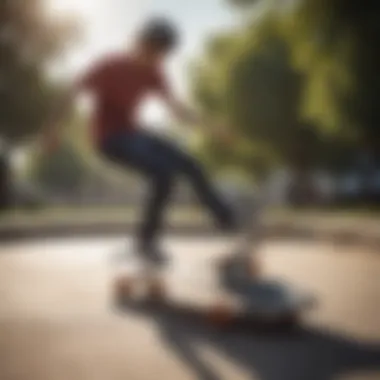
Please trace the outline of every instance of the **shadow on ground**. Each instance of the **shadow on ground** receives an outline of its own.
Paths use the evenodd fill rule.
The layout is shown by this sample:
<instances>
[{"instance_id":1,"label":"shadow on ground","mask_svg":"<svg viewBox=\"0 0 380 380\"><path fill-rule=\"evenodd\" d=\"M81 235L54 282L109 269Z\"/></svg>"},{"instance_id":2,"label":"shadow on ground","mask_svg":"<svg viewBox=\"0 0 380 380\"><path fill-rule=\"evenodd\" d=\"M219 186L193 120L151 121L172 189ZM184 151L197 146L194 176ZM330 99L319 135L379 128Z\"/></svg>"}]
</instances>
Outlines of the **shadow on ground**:
<instances>
[{"instance_id":1,"label":"shadow on ground","mask_svg":"<svg viewBox=\"0 0 380 380\"><path fill-rule=\"evenodd\" d=\"M334 380L343 376L356 375L360 378L362 373L380 375L380 343L367 343L357 341L333 332L312 327L297 327L290 330L260 332L256 326L246 323L224 330L213 328L198 316L179 312L168 308L149 306L140 306L135 303L123 304L122 312L137 313L141 316L154 319L162 339L162 344L189 368L199 380L217 380L221 378L199 352L198 343L205 344L221 355L250 374L253 378L263 380Z\"/></svg>"}]
</instances>

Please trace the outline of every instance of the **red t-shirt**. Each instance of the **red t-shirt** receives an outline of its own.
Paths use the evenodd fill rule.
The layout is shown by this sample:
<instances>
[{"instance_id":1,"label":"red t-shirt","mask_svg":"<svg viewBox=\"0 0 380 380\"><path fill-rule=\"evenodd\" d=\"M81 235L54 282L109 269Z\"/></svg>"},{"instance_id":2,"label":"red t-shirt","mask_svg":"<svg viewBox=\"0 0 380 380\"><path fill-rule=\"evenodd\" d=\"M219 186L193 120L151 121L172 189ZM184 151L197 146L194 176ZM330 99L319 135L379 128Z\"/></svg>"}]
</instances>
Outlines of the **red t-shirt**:
<instances>
[{"instance_id":1,"label":"red t-shirt","mask_svg":"<svg viewBox=\"0 0 380 380\"><path fill-rule=\"evenodd\" d=\"M141 64L136 62L131 58L125 55L120 55L105 58L96 64L86 73L80 82L81 87L91 92L95 98L94 121L93 119L95 138L96 142L101 142L110 135L123 131L133 131L136 124L136 114L140 103L149 92L166 91L166 86L164 78L159 68Z\"/></svg>"}]
</instances>

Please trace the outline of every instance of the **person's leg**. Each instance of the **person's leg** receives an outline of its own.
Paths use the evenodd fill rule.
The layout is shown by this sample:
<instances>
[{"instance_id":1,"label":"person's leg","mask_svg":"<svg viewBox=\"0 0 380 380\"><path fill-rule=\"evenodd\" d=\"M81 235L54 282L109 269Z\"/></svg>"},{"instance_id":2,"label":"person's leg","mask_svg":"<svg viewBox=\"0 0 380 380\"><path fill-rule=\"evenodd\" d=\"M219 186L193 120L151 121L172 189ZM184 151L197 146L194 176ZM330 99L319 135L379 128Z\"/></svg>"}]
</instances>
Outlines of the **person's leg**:
<instances>
[{"instance_id":1,"label":"person's leg","mask_svg":"<svg viewBox=\"0 0 380 380\"><path fill-rule=\"evenodd\" d=\"M201 166L195 159L186 155L183 155L181 161L181 169L183 174L188 178L201 202L212 212L215 217L218 224L218 227L224 230L235 230L237 226L237 220L232 206L227 203L218 192L206 175Z\"/></svg>"},{"instance_id":2,"label":"person's leg","mask_svg":"<svg viewBox=\"0 0 380 380\"><path fill-rule=\"evenodd\" d=\"M164 222L164 212L170 197L174 178L171 173L165 172L161 172L151 176L149 183L150 188L143 214L143 220L138 235L138 247L139 251L146 252L148 253L157 251L157 240Z\"/></svg>"},{"instance_id":3,"label":"person's leg","mask_svg":"<svg viewBox=\"0 0 380 380\"><path fill-rule=\"evenodd\" d=\"M152 260L161 260L156 244L156 241L161 230L164 214L164 210L170 197L174 176L174 169L171 160L166 157L165 152L160 151L157 147L155 140L148 135L139 133L132 135L118 136L109 143L104 150L107 157L116 163L123 166L127 166L143 174L147 177L150 188L146 205L144 209L143 218L141 225L138 232L138 250L141 254L150 255Z\"/></svg>"},{"instance_id":4,"label":"person's leg","mask_svg":"<svg viewBox=\"0 0 380 380\"><path fill-rule=\"evenodd\" d=\"M211 212L215 218L219 227L225 230L235 230L237 227L237 222L235 213L231 205L224 201L207 177L200 165L197 161L179 148L169 142L158 139L155 139L155 150L159 151L158 155L164 156L171 161L172 165L175 165L176 172L177 172L185 176L190 182L193 187L198 198Z\"/></svg>"}]
</instances>

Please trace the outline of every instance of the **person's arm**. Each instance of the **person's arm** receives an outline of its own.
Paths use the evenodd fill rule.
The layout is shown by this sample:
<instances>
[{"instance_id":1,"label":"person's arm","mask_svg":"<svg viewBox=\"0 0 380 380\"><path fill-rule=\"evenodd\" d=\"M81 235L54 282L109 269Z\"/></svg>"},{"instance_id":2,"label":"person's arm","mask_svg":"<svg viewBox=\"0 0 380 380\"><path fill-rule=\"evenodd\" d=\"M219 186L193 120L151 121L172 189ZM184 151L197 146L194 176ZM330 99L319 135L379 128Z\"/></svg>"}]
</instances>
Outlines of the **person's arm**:
<instances>
[{"instance_id":1,"label":"person's arm","mask_svg":"<svg viewBox=\"0 0 380 380\"><path fill-rule=\"evenodd\" d=\"M207 119L200 114L192 110L188 107L182 102L177 99L174 95L167 91L163 91L165 92L161 92L162 97L174 116L186 124L193 126L204 128L205 132L211 134L220 141L229 145L234 139L231 128L227 127L224 123L212 121Z\"/></svg>"},{"instance_id":2,"label":"person's arm","mask_svg":"<svg viewBox=\"0 0 380 380\"><path fill-rule=\"evenodd\" d=\"M205 123L201 116L196 112L175 97L172 93L166 91L161 93L161 95L165 103L168 107L172 114L181 121L186 124L197 125L201 125L205 124Z\"/></svg>"},{"instance_id":3,"label":"person's arm","mask_svg":"<svg viewBox=\"0 0 380 380\"><path fill-rule=\"evenodd\" d=\"M192 110L181 101L178 98L174 93L165 76L162 71L158 70L154 73L153 82L153 89L156 94L162 99L169 109L174 116L186 124L191 124L193 125L201 123L201 118L196 112Z\"/></svg>"},{"instance_id":4,"label":"person's arm","mask_svg":"<svg viewBox=\"0 0 380 380\"><path fill-rule=\"evenodd\" d=\"M216 138L223 143L230 144L234 139L231 128L227 127L224 123L217 122L207 119L200 114L193 110L182 102L178 98L167 84L163 75L161 74L156 77L156 91L166 104L174 116L178 118L181 121L192 126L201 127L205 129L206 133L212 134Z\"/></svg>"}]
</instances>

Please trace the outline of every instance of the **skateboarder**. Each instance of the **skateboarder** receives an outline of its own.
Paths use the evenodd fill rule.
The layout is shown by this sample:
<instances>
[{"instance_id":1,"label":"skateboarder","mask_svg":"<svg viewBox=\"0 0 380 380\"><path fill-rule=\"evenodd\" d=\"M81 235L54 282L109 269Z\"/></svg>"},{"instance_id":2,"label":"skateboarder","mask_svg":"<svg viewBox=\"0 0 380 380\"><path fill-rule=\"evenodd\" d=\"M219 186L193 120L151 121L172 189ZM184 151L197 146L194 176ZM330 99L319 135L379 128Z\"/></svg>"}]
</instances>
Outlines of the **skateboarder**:
<instances>
[{"instance_id":1,"label":"skateboarder","mask_svg":"<svg viewBox=\"0 0 380 380\"><path fill-rule=\"evenodd\" d=\"M195 159L167 141L157 138L142 130L135 118L136 112L145 95L156 93L163 99L175 116L185 122L196 123L200 122L197 116L180 102L172 92L162 71L162 66L165 60L175 49L179 42L179 32L168 20L155 19L148 22L136 33L135 44L131 51L107 56L98 62L74 85L66 102L54 116L45 141L51 147L56 145L60 134L58 125L60 118L67 110L67 106L79 93L87 91L94 96L95 104L93 130L94 144L103 157L127 169L132 169L146 176L151 186L145 210L144 219L138 235L137 253L157 264L161 263L164 258L159 249L157 241L164 214L175 181L181 176L190 182L201 202L212 212L219 228L226 230L236 229L237 222L231 209L219 196L199 164Z\"/></svg>"}]
</instances>

